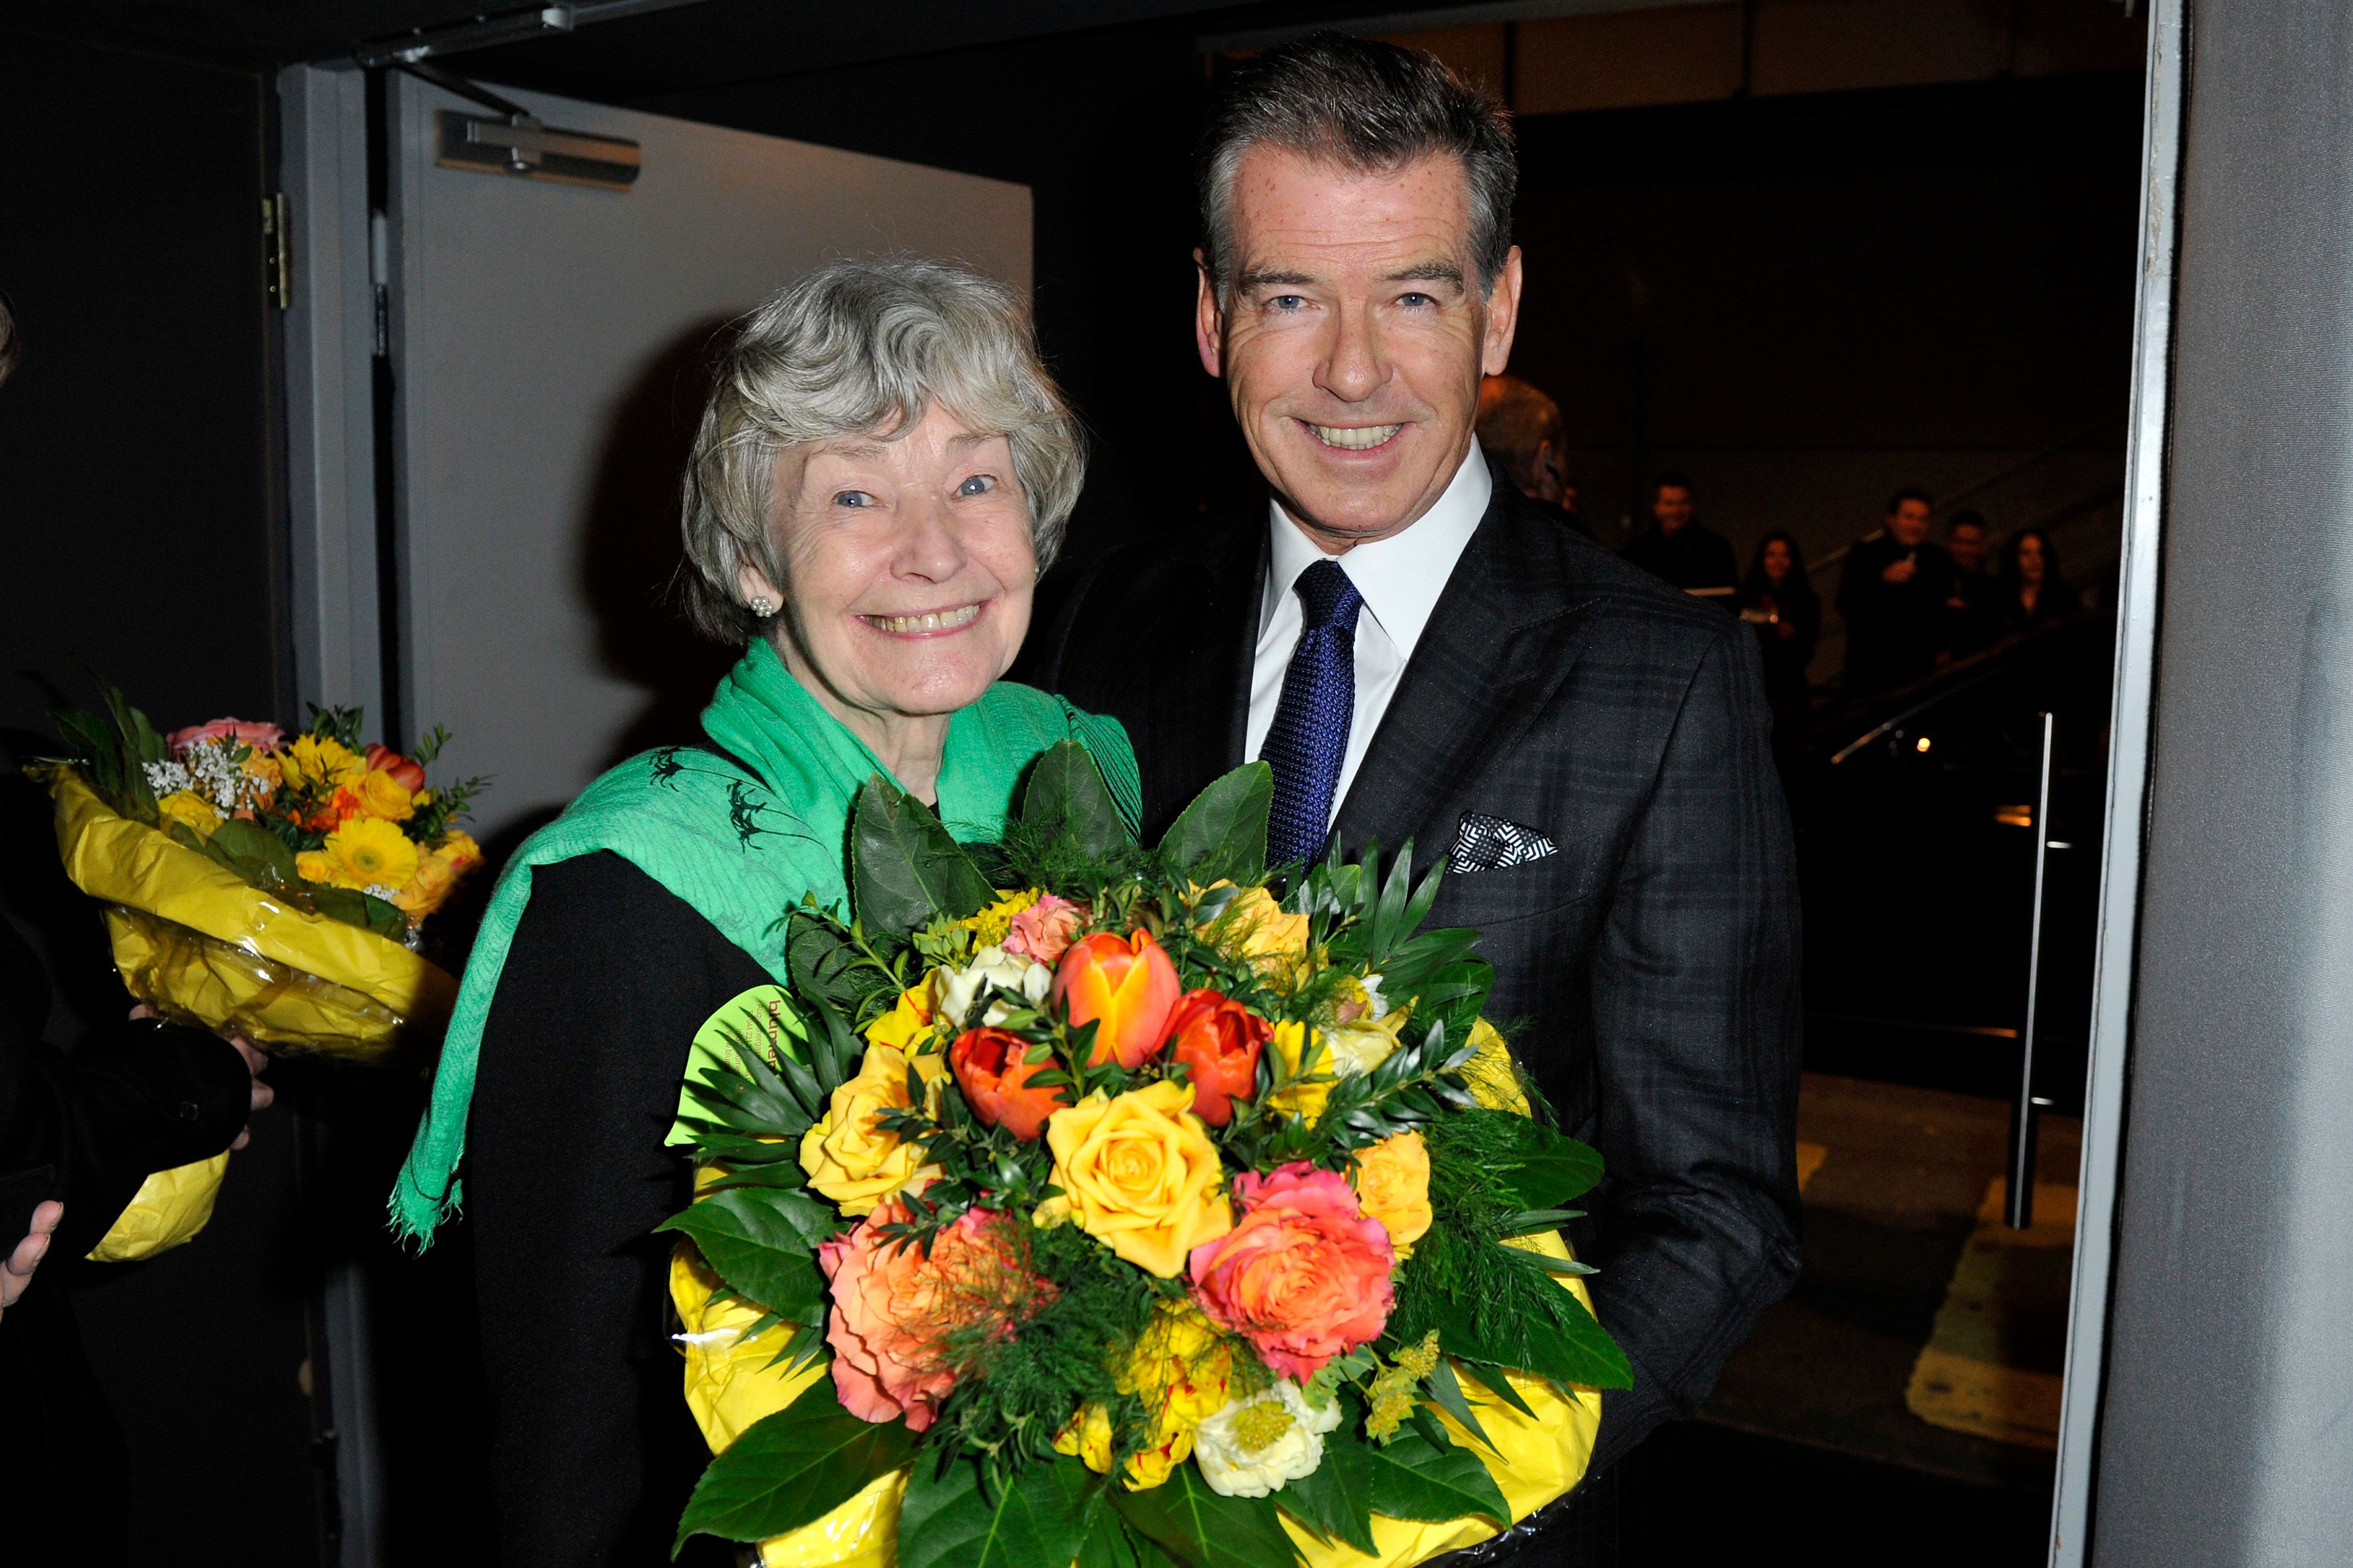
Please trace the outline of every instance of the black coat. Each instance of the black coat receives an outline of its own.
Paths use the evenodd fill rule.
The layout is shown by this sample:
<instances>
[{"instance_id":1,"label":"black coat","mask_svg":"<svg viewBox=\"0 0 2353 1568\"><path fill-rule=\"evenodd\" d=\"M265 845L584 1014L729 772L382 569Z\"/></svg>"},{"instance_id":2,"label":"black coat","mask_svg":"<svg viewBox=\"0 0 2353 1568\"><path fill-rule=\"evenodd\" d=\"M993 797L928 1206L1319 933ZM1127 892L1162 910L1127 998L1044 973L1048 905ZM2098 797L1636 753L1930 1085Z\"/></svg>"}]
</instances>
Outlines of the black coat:
<instances>
[{"instance_id":1,"label":"black coat","mask_svg":"<svg viewBox=\"0 0 2353 1568\"><path fill-rule=\"evenodd\" d=\"M87 1362L66 1287L78 1272L107 1267L80 1262L114 1223L149 1173L211 1157L228 1146L248 1120L251 1077L237 1052L211 1034L153 1021L122 1021L96 1031L69 1054L44 1038L51 1000L48 978L31 949L5 920L0 920L0 1256L11 1252L26 1235L32 1207L48 1198L65 1204L63 1219L26 1295L0 1319L0 1495L14 1501L1 1554L12 1562L105 1565L125 1562L127 1457L121 1432Z\"/></svg>"},{"instance_id":2,"label":"black coat","mask_svg":"<svg viewBox=\"0 0 2353 1568\"><path fill-rule=\"evenodd\" d=\"M1523 1022L1514 1044L1571 1131L1601 1150L1609 1173L1572 1240L1600 1272L1592 1282L1599 1317L1630 1355L1636 1387L1606 1397L1595 1467L1606 1467L1661 1421L1694 1412L1731 1353L1796 1276L1799 1204L1793 1156L1799 1043L1798 910L1790 832L1770 754L1754 637L1724 611L1673 591L1542 515L1499 477L1488 509L1438 603L1336 818L1345 850L1414 842L1421 863L1446 856L1467 816L1480 813L1542 831L1558 852L1518 866L1447 879L1432 923L1479 927L1497 973L1489 1016ZM1040 683L1124 721L1140 754L1147 843L1213 777L1240 763L1269 527L1263 510L1106 556L1081 582L1040 653Z\"/></svg>"},{"instance_id":3,"label":"black coat","mask_svg":"<svg viewBox=\"0 0 2353 1568\"><path fill-rule=\"evenodd\" d=\"M1853 692L1885 690L1922 678L1932 671L1949 637L1947 601L1953 596L1957 576L1951 559L1941 547L1926 542L1907 549L1883 531L1852 545L1844 563L1837 606L1847 624L1846 685ZM1909 554L1917 567L1907 583L1885 583L1883 571Z\"/></svg>"}]
</instances>

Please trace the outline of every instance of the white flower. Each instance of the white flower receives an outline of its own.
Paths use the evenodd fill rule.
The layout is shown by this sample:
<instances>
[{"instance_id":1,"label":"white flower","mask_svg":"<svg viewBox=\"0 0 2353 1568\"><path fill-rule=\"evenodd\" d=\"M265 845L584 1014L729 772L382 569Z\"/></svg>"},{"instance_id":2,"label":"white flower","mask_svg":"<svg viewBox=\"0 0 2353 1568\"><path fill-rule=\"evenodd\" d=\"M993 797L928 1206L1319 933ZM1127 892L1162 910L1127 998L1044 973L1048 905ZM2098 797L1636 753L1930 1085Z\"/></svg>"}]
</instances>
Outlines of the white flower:
<instances>
[{"instance_id":1,"label":"white flower","mask_svg":"<svg viewBox=\"0 0 2353 1568\"><path fill-rule=\"evenodd\" d=\"M936 1011L951 1029L962 1030L972 1005L986 985L992 984L1035 1005L1043 1001L1050 986L1053 972L1042 963L1008 954L1000 945L980 949L971 964L960 970L934 969L932 976ZM1003 1002L991 1002L981 1019L986 1026L999 1025L1009 1013Z\"/></svg>"},{"instance_id":2,"label":"white flower","mask_svg":"<svg viewBox=\"0 0 2353 1568\"><path fill-rule=\"evenodd\" d=\"M1335 1428L1341 1418L1340 1402L1329 1399L1320 1410L1310 1405L1296 1384L1281 1380L1271 1388L1244 1399L1231 1401L1201 1422L1195 1434L1194 1456L1206 1483L1219 1495L1259 1498L1282 1489L1287 1482L1314 1473L1323 1458L1324 1434Z\"/></svg>"}]
</instances>

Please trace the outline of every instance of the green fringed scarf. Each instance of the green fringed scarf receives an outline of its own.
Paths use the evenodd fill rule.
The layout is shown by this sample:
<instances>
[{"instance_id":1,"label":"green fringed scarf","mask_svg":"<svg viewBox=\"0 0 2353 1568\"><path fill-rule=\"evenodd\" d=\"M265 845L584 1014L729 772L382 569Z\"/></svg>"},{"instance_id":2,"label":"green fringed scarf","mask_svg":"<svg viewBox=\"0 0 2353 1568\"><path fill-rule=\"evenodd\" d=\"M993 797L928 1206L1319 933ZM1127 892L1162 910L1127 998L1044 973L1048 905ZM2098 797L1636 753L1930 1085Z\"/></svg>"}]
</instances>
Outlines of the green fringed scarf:
<instances>
[{"instance_id":1,"label":"green fringed scarf","mask_svg":"<svg viewBox=\"0 0 2353 1568\"><path fill-rule=\"evenodd\" d=\"M599 777L553 823L525 842L503 873L482 921L445 1038L429 1103L387 1208L394 1231L424 1246L463 1200L458 1174L484 1025L511 943L530 896L533 868L606 849L620 855L691 906L784 984L788 983L777 920L809 894L822 906L847 903L846 847L849 811L868 777L886 771L871 750L802 689L765 642L755 642L718 689L702 724L723 756L698 748L668 747L635 757ZM1018 684L999 683L951 720L937 783L938 816L960 842L991 841L1000 833L1019 779L1041 751L1069 738L1092 752L1132 826L1140 813L1140 783L1129 741L1116 720L1087 715L1057 698ZM675 1042L683 1073L690 1042Z\"/></svg>"}]
</instances>

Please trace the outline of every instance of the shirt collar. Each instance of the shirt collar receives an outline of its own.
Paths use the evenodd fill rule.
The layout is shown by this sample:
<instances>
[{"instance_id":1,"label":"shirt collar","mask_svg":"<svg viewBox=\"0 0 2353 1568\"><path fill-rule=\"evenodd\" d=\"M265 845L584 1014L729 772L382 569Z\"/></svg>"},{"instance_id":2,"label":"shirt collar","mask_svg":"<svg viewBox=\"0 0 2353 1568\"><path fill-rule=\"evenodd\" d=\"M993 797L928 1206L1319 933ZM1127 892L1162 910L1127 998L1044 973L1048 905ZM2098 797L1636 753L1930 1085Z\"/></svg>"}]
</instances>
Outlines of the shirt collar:
<instances>
[{"instance_id":1,"label":"shirt collar","mask_svg":"<svg viewBox=\"0 0 2353 1568\"><path fill-rule=\"evenodd\" d=\"M1494 481L1475 437L1451 481L1428 512L1394 536L1353 547L1344 557L1330 557L1288 518L1279 501L1270 501L1271 544L1267 591L1262 597L1260 635L1262 638L1303 572L1318 560L1339 559L1376 621L1401 653L1409 653L1419 640L1456 564L1487 509Z\"/></svg>"}]
</instances>

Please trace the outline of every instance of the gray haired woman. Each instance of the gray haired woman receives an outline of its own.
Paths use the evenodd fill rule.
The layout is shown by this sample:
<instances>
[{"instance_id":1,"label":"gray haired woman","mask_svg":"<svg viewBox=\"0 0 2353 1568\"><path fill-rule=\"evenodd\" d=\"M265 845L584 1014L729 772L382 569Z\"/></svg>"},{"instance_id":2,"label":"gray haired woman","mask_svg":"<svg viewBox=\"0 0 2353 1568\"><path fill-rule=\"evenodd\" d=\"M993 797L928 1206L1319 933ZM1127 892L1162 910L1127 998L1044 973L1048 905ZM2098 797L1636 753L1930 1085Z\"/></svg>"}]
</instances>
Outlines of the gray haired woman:
<instances>
[{"instance_id":1,"label":"gray haired woman","mask_svg":"<svg viewBox=\"0 0 2353 1568\"><path fill-rule=\"evenodd\" d=\"M1017 783L1039 752L1067 738L1087 744L1132 820L1138 800L1134 761L1120 726L999 679L1021 646L1037 574L1050 559L1083 476L1076 423L1040 365L1019 303L1000 285L944 264L896 260L835 263L785 289L751 316L726 353L684 482L683 530L694 620L746 650L702 716L706 742L639 755L601 778L520 851L500 882L468 966L427 1114L392 1202L395 1227L423 1242L464 1197L473 1220L501 1560L510 1565L659 1562L706 1453L680 1397L680 1366L661 1340L667 1240L651 1232L690 1198L688 1163L664 1147L693 1037L745 991L789 983L777 921L807 895L826 906L844 900L846 825L858 791L877 773L931 805L958 839L985 842L1000 832Z\"/></svg>"}]
</instances>

